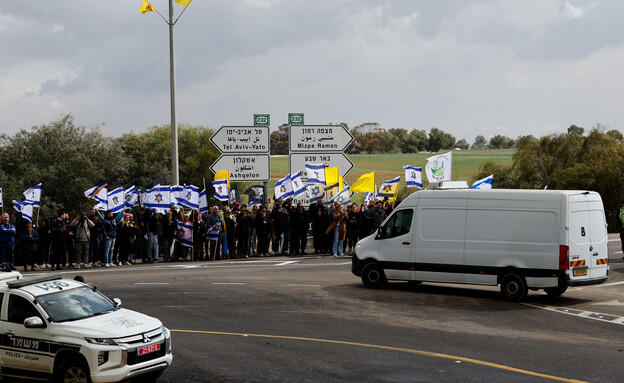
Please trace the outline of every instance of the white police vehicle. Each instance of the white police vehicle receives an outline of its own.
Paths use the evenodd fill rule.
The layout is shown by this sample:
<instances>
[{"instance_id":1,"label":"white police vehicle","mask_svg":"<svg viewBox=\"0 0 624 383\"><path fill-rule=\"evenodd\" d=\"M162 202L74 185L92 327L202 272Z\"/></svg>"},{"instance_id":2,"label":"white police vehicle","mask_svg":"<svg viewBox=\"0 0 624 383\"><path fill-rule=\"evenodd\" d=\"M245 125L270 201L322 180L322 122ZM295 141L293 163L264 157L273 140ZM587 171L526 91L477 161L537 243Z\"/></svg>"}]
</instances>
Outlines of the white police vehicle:
<instances>
[{"instance_id":1,"label":"white police vehicle","mask_svg":"<svg viewBox=\"0 0 624 383\"><path fill-rule=\"evenodd\" d=\"M140 381L155 381L172 362L170 331L157 319L137 312L121 308L120 299L111 300L92 287L75 280L62 279L60 274L48 274L23 278L19 272L0 273L0 375L13 377L26 378L30 381L81 382L116 382L129 379Z\"/></svg>"}]
</instances>

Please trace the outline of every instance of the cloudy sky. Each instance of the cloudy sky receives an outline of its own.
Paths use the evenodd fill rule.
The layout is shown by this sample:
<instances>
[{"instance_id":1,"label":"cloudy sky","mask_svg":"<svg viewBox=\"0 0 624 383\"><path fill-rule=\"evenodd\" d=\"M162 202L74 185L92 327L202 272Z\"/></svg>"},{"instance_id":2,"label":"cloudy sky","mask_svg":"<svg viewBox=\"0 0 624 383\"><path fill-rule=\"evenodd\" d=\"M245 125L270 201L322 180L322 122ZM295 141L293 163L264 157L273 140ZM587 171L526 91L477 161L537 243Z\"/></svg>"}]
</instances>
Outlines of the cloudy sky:
<instances>
[{"instance_id":1,"label":"cloudy sky","mask_svg":"<svg viewBox=\"0 0 624 383\"><path fill-rule=\"evenodd\" d=\"M286 122L288 112L304 112L306 124L347 123L352 126L375 121L385 128L426 129L436 127L472 142L476 135L543 135L565 131L572 123L589 129L598 123L624 131L624 110L621 99L624 88L624 3L620 0L522 0L476 1L464 0L424 1L410 0L193 0L175 27L178 122L215 128L225 125L251 125L253 113L270 113L273 128ZM47 123L71 112L79 125L100 126L105 134L116 136L128 131L143 132L148 126L170 124L168 24L156 13L140 14L141 0L4 1L0 10L0 131L10 133ZM167 18L169 0L152 0L152 5ZM174 4L176 16L183 8Z\"/></svg>"}]
</instances>

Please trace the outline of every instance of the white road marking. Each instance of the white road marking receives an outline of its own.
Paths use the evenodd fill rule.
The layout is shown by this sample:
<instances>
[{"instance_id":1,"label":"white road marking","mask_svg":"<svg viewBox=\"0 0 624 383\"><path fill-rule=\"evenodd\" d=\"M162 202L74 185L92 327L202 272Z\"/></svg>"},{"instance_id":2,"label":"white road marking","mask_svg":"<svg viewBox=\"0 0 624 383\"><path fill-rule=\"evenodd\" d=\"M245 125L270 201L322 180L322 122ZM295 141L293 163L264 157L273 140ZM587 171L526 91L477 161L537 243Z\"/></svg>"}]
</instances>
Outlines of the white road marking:
<instances>
[{"instance_id":1,"label":"white road marking","mask_svg":"<svg viewBox=\"0 0 624 383\"><path fill-rule=\"evenodd\" d=\"M308 284L286 284L287 287L320 287L320 285Z\"/></svg>"},{"instance_id":2,"label":"white road marking","mask_svg":"<svg viewBox=\"0 0 624 383\"><path fill-rule=\"evenodd\" d=\"M624 317L608 314L582 310L575 309L563 307L558 307L545 305L541 305L528 303L521 303L524 305L531 307L573 316L605 322L620 325L624 325Z\"/></svg>"},{"instance_id":3,"label":"white road marking","mask_svg":"<svg viewBox=\"0 0 624 383\"><path fill-rule=\"evenodd\" d=\"M298 263L298 261L283 261L285 262L278 263L273 266L283 266L287 265L294 264Z\"/></svg>"},{"instance_id":4,"label":"white road marking","mask_svg":"<svg viewBox=\"0 0 624 383\"><path fill-rule=\"evenodd\" d=\"M244 285L247 283L231 282L232 283L224 282L214 282L211 284L216 285Z\"/></svg>"},{"instance_id":5,"label":"white road marking","mask_svg":"<svg viewBox=\"0 0 624 383\"><path fill-rule=\"evenodd\" d=\"M624 302L620 302L619 300L610 300L612 301L607 301L595 303L592 303L592 305L600 305L617 306L624 306Z\"/></svg>"},{"instance_id":6,"label":"white road marking","mask_svg":"<svg viewBox=\"0 0 624 383\"><path fill-rule=\"evenodd\" d=\"M169 283L163 282L159 283L155 282L136 282L135 285L169 285Z\"/></svg>"}]
</instances>

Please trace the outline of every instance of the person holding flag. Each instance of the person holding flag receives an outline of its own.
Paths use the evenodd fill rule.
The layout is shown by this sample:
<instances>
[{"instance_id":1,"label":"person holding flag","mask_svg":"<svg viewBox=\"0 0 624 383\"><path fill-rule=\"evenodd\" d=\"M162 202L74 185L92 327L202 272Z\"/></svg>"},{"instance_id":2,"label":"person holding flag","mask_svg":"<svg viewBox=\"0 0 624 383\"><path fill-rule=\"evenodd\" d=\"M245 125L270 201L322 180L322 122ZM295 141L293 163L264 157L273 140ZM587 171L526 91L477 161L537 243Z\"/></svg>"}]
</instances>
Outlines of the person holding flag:
<instances>
[{"instance_id":1,"label":"person holding flag","mask_svg":"<svg viewBox=\"0 0 624 383\"><path fill-rule=\"evenodd\" d=\"M14 266L14 251L16 232L14 225L10 223L10 218L8 213L3 213L1 222L0 223L0 251L2 264L1 269L2 271L17 270Z\"/></svg>"},{"instance_id":2,"label":"person holding flag","mask_svg":"<svg viewBox=\"0 0 624 383\"><path fill-rule=\"evenodd\" d=\"M330 235L333 231L333 238L332 253L331 255L335 257L343 255L343 243L346 237L347 223L348 216L343 210L342 205L337 204L334 212L332 216L333 220L332 222L325 232L325 234Z\"/></svg>"}]
</instances>

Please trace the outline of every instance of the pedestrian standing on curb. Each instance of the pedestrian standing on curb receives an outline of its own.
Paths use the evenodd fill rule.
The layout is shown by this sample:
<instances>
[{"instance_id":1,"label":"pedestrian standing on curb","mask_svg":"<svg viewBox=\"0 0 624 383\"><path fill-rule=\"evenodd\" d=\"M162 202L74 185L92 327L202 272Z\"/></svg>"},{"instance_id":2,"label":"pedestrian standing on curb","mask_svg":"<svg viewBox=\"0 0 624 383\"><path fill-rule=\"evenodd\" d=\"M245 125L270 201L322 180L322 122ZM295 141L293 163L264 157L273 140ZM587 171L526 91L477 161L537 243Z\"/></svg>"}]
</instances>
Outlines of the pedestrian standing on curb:
<instances>
[{"instance_id":1,"label":"pedestrian standing on curb","mask_svg":"<svg viewBox=\"0 0 624 383\"><path fill-rule=\"evenodd\" d=\"M86 212L81 214L81 216L75 218L70 224L75 231L75 252L76 256L75 263L75 268L79 270L81 262L86 267L89 262L89 252L91 232L90 231L95 224L88 218Z\"/></svg>"},{"instance_id":2,"label":"pedestrian standing on curb","mask_svg":"<svg viewBox=\"0 0 624 383\"><path fill-rule=\"evenodd\" d=\"M624 204L621 204L620 207L618 216L619 228L621 244L621 248L624 254ZM624 260L624 256L623 254L623 258Z\"/></svg>"},{"instance_id":3,"label":"pedestrian standing on curb","mask_svg":"<svg viewBox=\"0 0 624 383\"><path fill-rule=\"evenodd\" d=\"M333 237L332 256L339 256L343 255L343 243L346 236L347 218L347 214L343 210L342 205L335 205L335 210L333 214L333 221L326 231L325 233L331 237L331 233L333 233Z\"/></svg>"},{"instance_id":4,"label":"pedestrian standing on curb","mask_svg":"<svg viewBox=\"0 0 624 383\"><path fill-rule=\"evenodd\" d=\"M31 268L31 272L35 270L35 261L37 257L37 245L39 240L39 236L37 231L33 227L32 222L28 222L26 226L20 233L20 238L21 252L20 252L24 267L24 271L28 271L27 270L29 264Z\"/></svg>"},{"instance_id":5,"label":"pedestrian standing on curb","mask_svg":"<svg viewBox=\"0 0 624 383\"><path fill-rule=\"evenodd\" d=\"M10 218L8 213L2 213L2 220L0 224L0 247L2 267L2 271L16 270L14 266L14 251L16 232L14 225L10 223Z\"/></svg>"}]
</instances>

